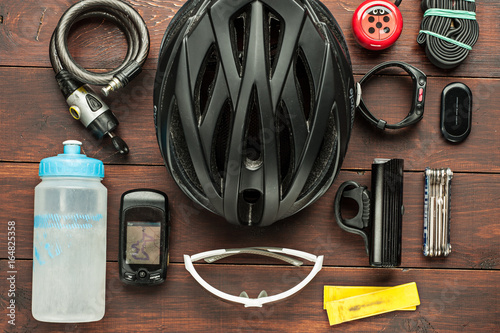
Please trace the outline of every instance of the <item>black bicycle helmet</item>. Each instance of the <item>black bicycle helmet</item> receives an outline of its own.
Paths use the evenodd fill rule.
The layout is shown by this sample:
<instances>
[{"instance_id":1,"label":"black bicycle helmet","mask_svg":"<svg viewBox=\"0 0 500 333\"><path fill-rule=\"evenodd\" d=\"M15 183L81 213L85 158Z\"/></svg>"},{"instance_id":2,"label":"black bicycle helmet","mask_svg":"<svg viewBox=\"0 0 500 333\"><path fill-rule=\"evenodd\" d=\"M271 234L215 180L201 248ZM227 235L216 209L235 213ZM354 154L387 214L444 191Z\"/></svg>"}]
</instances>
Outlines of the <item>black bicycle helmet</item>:
<instances>
[{"instance_id":1,"label":"black bicycle helmet","mask_svg":"<svg viewBox=\"0 0 500 333\"><path fill-rule=\"evenodd\" d=\"M154 92L155 122L159 146L169 172L184 193L197 203L235 224L266 226L295 213L318 199L331 185L339 170L346 152L354 116L356 91L348 51L342 32L328 9L317 0L189 0L172 19L162 42Z\"/></svg>"}]
</instances>

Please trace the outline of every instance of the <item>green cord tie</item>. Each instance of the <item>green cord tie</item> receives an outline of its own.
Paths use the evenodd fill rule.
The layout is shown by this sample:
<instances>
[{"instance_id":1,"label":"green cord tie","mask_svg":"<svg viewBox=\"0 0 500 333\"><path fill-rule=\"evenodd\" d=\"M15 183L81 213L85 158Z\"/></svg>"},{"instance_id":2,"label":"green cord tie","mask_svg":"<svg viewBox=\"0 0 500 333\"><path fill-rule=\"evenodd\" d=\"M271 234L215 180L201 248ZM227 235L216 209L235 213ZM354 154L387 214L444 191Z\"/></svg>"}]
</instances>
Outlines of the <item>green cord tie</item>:
<instances>
[{"instance_id":1,"label":"green cord tie","mask_svg":"<svg viewBox=\"0 0 500 333\"><path fill-rule=\"evenodd\" d=\"M437 16L449 18L464 19L472 20L476 20L476 13L474 12L459 10L453 10L436 8L432 8L427 10L424 14L424 17L429 16Z\"/></svg>"},{"instance_id":2,"label":"green cord tie","mask_svg":"<svg viewBox=\"0 0 500 333\"><path fill-rule=\"evenodd\" d=\"M466 44L450 38L433 32L431 31L424 30L420 30L419 33L423 33L440 39L456 45L460 47L464 48L470 51L471 49L472 51L472 47Z\"/></svg>"}]
</instances>

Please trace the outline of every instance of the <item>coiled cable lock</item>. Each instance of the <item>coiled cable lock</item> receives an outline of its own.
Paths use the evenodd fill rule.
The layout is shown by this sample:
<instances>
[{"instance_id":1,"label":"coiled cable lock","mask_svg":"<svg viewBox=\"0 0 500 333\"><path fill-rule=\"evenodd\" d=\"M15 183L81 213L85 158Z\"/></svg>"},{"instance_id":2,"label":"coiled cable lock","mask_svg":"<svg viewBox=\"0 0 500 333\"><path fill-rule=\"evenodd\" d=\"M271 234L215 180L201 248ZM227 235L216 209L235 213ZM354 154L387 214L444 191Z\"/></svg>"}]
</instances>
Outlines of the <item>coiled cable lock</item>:
<instances>
[{"instance_id":1,"label":"coiled cable lock","mask_svg":"<svg viewBox=\"0 0 500 333\"><path fill-rule=\"evenodd\" d=\"M76 119L81 121L92 133L98 140L107 135L111 138L114 146L122 154L127 154L129 150L125 142L113 133L118 124L118 120L103 100L87 84L106 86L101 91L106 97L111 91L115 91L125 86L142 71L142 67L148 55L150 42L148 29L142 17L128 4L119 0L83 0L71 6L62 16L52 36L50 44L50 60L56 75L56 79L63 94L70 108L71 115ZM76 23L89 18L101 18L113 23L121 29L125 35L128 45L127 53L121 65L110 71L102 73L90 72L75 62L68 51L67 38L72 26Z\"/></svg>"}]
</instances>

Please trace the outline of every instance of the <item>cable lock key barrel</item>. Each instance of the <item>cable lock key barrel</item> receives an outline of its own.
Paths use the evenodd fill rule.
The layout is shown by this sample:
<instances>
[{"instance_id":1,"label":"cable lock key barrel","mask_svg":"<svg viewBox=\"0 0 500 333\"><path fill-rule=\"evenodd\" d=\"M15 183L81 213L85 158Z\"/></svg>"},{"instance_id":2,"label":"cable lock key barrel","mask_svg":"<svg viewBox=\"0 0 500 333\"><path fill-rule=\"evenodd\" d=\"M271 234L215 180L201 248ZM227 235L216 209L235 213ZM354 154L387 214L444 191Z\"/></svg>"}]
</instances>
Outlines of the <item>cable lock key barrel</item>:
<instances>
[{"instance_id":1,"label":"cable lock key barrel","mask_svg":"<svg viewBox=\"0 0 500 333\"><path fill-rule=\"evenodd\" d=\"M88 84L97 85L107 85L101 90L106 97L110 91L115 91L125 86L142 71L142 67L149 53L149 32L143 19L131 6L121 0L83 0L70 7L62 16L52 36L50 44L50 58L52 66L56 74L56 79L63 94L70 108L71 115L76 119L81 121L86 128L90 130L96 138L100 139L107 135L111 138L114 146L121 154L127 154L129 150L127 144L118 136L113 133L119 122L108 106ZM101 18L116 24L124 33L128 43L128 51L122 64L113 70L103 73L90 72L75 62L69 53L67 43L67 38L72 26L76 23L89 18Z\"/></svg>"}]
</instances>

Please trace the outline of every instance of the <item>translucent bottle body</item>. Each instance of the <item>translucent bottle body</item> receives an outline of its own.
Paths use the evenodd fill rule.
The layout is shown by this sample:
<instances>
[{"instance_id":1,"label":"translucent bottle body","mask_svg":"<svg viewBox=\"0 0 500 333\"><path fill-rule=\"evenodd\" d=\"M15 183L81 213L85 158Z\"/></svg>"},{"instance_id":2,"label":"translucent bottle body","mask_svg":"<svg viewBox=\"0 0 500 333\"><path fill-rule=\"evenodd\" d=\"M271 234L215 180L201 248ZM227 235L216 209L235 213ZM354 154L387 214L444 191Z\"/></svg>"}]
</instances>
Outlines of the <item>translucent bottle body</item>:
<instances>
[{"instance_id":1,"label":"translucent bottle body","mask_svg":"<svg viewBox=\"0 0 500 333\"><path fill-rule=\"evenodd\" d=\"M42 177L42 181L35 189L32 301L32 313L35 319L46 322L87 322L100 320L104 316L105 304L107 190L101 183L99 178L69 177Z\"/></svg>"}]
</instances>

